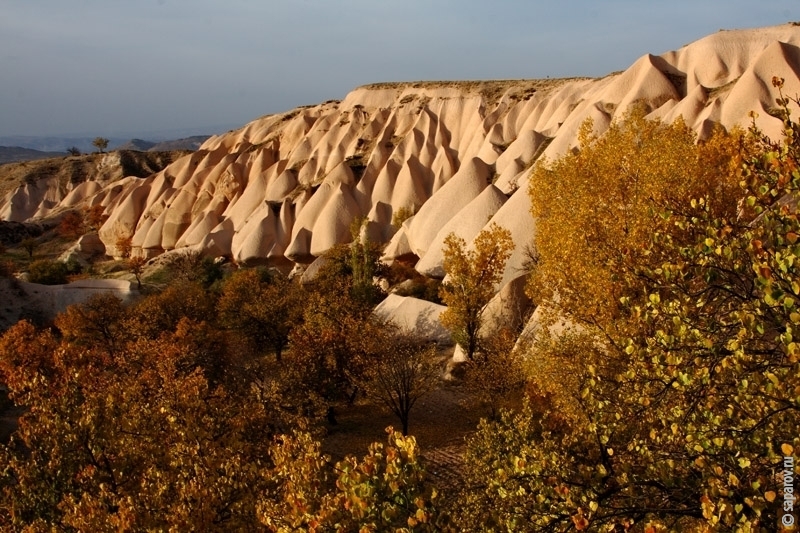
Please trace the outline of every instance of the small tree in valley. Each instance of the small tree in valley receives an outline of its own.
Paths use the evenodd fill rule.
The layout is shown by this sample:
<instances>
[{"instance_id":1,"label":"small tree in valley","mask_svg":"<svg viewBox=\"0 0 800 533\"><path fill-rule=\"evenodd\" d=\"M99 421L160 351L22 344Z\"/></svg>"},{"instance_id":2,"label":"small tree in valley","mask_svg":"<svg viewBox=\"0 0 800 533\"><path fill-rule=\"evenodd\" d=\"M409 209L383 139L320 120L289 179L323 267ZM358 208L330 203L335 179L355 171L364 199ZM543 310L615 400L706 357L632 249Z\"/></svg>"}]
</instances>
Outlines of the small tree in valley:
<instances>
[{"instance_id":1,"label":"small tree in valley","mask_svg":"<svg viewBox=\"0 0 800 533\"><path fill-rule=\"evenodd\" d=\"M444 267L447 277L440 290L441 299L449 307L442 314L440 319L443 325L451 331L454 339L465 351L471 361L479 347L479 333L483 308L495 294L495 285L501 281L506 263L512 252L514 247L510 232L505 228L492 224L489 228L481 231L474 241L474 249L468 250L465 241L452 233L445 239L444 258Z\"/></svg>"},{"instance_id":2,"label":"small tree in valley","mask_svg":"<svg viewBox=\"0 0 800 533\"><path fill-rule=\"evenodd\" d=\"M140 291L142 287L141 279L147 260L140 256L128 259L127 264L128 269L131 274L133 274L137 282L137 287Z\"/></svg>"},{"instance_id":3,"label":"small tree in valley","mask_svg":"<svg viewBox=\"0 0 800 533\"><path fill-rule=\"evenodd\" d=\"M383 403L401 422L403 436L408 434L409 420L411 411L418 400L433 389L440 374L435 366L436 346L431 344L426 345L409 338L394 337L387 340L385 353L380 354L379 358L366 370L364 384L367 394Z\"/></svg>"},{"instance_id":4,"label":"small tree in valley","mask_svg":"<svg viewBox=\"0 0 800 533\"><path fill-rule=\"evenodd\" d=\"M20 246L28 253L29 258L32 258L34 251L38 245L38 243L35 239L31 237L27 237L20 242Z\"/></svg>"}]
</instances>

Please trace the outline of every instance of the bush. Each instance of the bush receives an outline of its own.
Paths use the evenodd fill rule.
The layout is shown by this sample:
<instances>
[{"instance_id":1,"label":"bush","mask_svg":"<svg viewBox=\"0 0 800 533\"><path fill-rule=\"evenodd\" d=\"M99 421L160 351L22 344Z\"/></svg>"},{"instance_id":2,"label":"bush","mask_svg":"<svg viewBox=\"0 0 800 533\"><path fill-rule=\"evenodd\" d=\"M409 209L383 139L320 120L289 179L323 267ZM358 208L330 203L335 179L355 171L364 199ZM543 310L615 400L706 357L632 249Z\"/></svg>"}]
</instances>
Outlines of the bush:
<instances>
[{"instance_id":1,"label":"bush","mask_svg":"<svg viewBox=\"0 0 800 533\"><path fill-rule=\"evenodd\" d=\"M29 279L31 283L37 283L47 285L67 284L67 277L70 273L67 264L57 261L41 259L32 262L29 267Z\"/></svg>"},{"instance_id":2,"label":"bush","mask_svg":"<svg viewBox=\"0 0 800 533\"><path fill-rule=\"evenodd\" d=\"M221 265L216 262L213 258L206 256L196 251L188 251L184 253L174 255L168 262L167 267L176 280L197 283L208 289L216 281L222 279L223 275Z\"/></svg>"}]
</instances>

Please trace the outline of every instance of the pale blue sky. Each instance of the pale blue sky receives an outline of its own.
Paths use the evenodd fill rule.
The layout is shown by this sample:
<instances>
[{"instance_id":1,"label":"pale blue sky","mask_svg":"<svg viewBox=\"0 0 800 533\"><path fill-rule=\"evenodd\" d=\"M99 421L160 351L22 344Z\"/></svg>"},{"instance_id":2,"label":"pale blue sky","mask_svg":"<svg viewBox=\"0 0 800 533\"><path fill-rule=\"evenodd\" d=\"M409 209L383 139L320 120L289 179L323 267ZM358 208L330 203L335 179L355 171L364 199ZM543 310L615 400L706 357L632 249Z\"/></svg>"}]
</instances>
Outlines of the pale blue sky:
<instances>
[{"instance_id":1,"label":"pale blue sky","mask_svg":"<svg viewBox=\"0 0 800 533\"><path fill-rule=\"evenodd\" d=\"M599 76L625 68L645 53L660 54L722 29L747 28L800 20L800 3L796 0L671 0L667 1L607 0L520 1L419 0L0 0L0 136L80 134L114 136L174 130L208 131L215 128L239 126L264 114L284 111L295 106L344 97L349 90L365 83L400 80L529 78L571 76Z\"/></svg>"}]
</instances>

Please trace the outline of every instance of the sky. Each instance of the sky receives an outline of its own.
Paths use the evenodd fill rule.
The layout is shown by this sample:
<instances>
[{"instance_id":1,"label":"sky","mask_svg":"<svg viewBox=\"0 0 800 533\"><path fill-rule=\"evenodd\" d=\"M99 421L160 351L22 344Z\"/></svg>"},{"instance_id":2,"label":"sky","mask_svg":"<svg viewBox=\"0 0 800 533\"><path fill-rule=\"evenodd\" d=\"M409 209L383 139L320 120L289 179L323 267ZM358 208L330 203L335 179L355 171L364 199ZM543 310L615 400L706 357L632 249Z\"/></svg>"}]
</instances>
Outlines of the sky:
<instances>
[{"instance_id":1,"label":"sky","mask_svg":"<svg viewBox=\"0 0 800 533\"><path fill-rule=\"evenodd\" d=\"M403 0L0 0L0 136L84 136L170 138L170 134L215 133L238 127L261 116L345 96L353 88L368 83L390 81L539 78L574 76L600 76L624 69L645 53L661 54L723 29L748 28L800 21L800 3L796 0L560 0Z\"/></svg>"}]
</instances>

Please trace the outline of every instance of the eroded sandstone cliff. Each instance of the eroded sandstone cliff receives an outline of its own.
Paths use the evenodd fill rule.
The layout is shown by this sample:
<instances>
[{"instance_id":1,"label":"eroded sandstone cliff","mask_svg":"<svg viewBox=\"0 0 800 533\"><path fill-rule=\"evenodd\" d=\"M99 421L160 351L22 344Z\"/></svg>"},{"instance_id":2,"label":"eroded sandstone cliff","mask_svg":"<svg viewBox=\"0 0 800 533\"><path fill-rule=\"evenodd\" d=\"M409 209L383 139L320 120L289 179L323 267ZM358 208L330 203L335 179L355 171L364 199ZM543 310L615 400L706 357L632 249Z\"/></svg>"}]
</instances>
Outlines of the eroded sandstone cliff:
<instances>
[{"instance_id":1,"label":"eroded sandstone cliff","mask_svg":"<svg viewBox=\"0 0 800 533\"><path fill-rule=\"evenodd\" d=\"M0 203L0 215L9 220L22 220L81 202L104 205L109 218L99 233L111 255L119 238L131 236L135 252L149 257L174 248L191 247L246 263L287 260L306 263L336 244L350 240L350 223L357 217L367 217L366 231L373 241L388 242L388 257L417 255L420 270L428 275L441 276L441 248L444 237L453 230L469 241L488 223L495 222L511 230L517 246L507 268L505 282L519 275L535 231L525 187L530 168L541 157L554 158L576 146L579 127L589 118L599 134L637 102L646 106L651 117L671 121L681 116L703 139L716 124L749 126L751 110L758 113L757 124L769 135L778 136L781 121L772 116L776 95L769 80L774 76L785 77L787 94L800 93L800 27L788 24L752 30L722 31L670 53L643 56L627 70L598 79L522 80L479 82L430 82L378 84L357 88L342 101L331 101L260 118L235 131L208 139L198 151L184 157L145 179L124 178L108 184L85 182L60 195L51 193L50 183L26 184L8 193ZM415 214L403 222L398 213Z\"/></svg>"}]
</instances>

